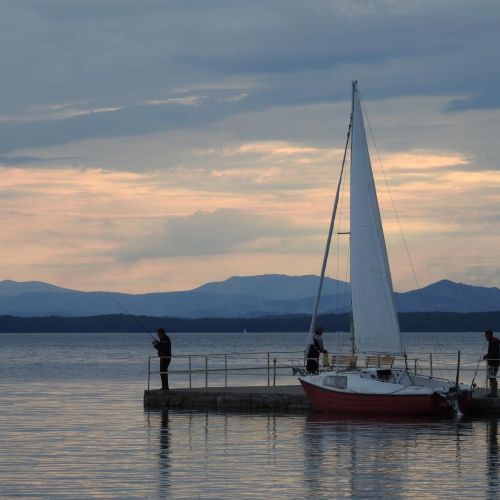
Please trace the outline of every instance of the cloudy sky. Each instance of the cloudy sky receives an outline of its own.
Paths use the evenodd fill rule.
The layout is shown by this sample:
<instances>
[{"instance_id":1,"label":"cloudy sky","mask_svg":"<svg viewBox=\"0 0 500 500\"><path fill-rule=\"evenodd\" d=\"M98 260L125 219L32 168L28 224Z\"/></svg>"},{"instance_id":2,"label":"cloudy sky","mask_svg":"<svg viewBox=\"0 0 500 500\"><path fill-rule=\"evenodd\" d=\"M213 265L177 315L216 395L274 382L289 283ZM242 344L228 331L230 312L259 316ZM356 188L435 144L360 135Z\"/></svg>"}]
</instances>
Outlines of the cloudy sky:
<instances>
[{"instance_id":1,"label":"cloudy sky","mask_svg":"<svg viewBox=\"0 0 500 500\"><path fill-rule=\"evenodd\" d=\"M351 80L358 79L374 140L373 161L396 290L417 288L404 247L406 242L420 287L444 278L487 286L500 286L500 270L497 256L500 245L500 2L494 0L77 0L5 0L0 3L0 163L1 279L40 280L75 289L135 292L182 290L234 275L277 273L294 275L319 273L349 117ZM333 258L327 274L345 279L343 261Z\"/></svg>"}]
</instances>

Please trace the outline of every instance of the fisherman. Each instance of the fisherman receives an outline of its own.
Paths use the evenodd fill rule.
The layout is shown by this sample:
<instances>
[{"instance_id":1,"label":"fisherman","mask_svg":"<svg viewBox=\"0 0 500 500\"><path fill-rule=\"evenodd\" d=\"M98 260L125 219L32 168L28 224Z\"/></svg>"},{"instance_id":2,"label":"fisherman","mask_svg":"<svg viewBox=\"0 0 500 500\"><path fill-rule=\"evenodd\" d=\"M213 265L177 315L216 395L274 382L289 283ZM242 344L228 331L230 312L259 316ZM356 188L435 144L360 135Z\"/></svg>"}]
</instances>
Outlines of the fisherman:
<instances>
[{"instance_id":1,"label":"fisherman","mask_svg":"<svg viewBox=\"0 0 500 500\"><path fill-rule=\"evenodd\" d=\"M488 342L488 350L487 354L482 358L487 361L487 374L489 378L489 382L491 391L487 395L487 397L497 397L497 375L500 363L500 340L493 336L493 332L490 330L485 330L485 337Z\"/></svg>"},{"instance_id":2,"label":"fisherman","mask_svg":"<svg viewBox=\"0 0 500 500\"><path fill-rule=\"evenodd\" d=\"M161 328L157 328L157 333L158 339L153 340L152 343L155 348L158 352L158 356L160 357L160 373L162 384L162 390L169 390L168 374L168 370L171 359L171 342L170 337L166 334L165 329Z\"/></svg>"},{"instance_id":3,"label":"fisherman","mask_svg":"<svg viewBox=\"0 0 500 500\"><path fill-rule=\"evenodd\" d=\"M313 337L312 342L309 346L307 354L306 369L310 374L317 374L319 371L319 357L320 353L327 353L327 350L325 349L322 337L323 331L323 327L319 326L315 329L315 334Z\"/></svg>"}]
</instances>

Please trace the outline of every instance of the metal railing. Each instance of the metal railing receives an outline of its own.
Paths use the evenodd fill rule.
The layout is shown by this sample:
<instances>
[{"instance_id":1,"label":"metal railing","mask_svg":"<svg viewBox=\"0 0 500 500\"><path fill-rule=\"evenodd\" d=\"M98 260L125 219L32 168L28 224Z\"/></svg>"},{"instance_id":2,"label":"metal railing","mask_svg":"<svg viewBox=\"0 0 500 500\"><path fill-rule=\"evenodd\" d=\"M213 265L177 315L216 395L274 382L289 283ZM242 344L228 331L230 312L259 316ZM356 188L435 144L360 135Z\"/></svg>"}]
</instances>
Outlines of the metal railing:
<instances>
[{"instance_id":1,"label":"metal railing","mask_svg":"<svg viewBox=\"0 0 500 500\"><path fill-rule=\"evenodd\" d=\"M302 354L296 351L281 351L277 352L228 353L180 355L172 356L172 361L168 371L169 376L177 377L185 375L186 384L188 388L199 387L228 387L231 382L240 381L251 377L252 385L260 384L269 386L276 386L276 381L278 376L290 378L291 372L290 356L299 358ZM148 359L148 391L151 385L151 374L162 374L158 369L152 370L152 364L159 364L160 357L151 355ZM174 368L170 369L174 364Z\"/></svg>"},{"instance_id":2,"label":"metal railing","mask_svg":"<svg viewBox=\"0 0 500 500\"><path fill-rule=\"evenodd\" d=\"M225 353L178 355L173 356L168 373L177 382L181 382L184 387L194 388L225 387L244 382L244 385L262 385L273 386L293 383L297 379L294 373L300 366L304 370L303 351L278 351L273 352ZM454 380L457 369L457 353L440 353L441 362L430 352L426 358L421 355L417 357L394 357L394 361L390 366L395 369L408 367L416 374L429 376L436 379L445 378ZM476 374L485 373L485 383L488 377L486 371L486 362L481 360L463 359L460 363L460 377L466 383L470 383ZM160 375L158 356L149 356L148 361L148 390L150 390L152 374ZM337 364L329 364L325 367L320 358L319 363L320 372L339 368L339 359L352 357L350 353L343 355L336 353L332 356ZM366 368L368 356L357 358L357 368ZM371 368L377 365L369 364ZM383 363L379 366L384 367Z\"/></svg>"}]
</instances>

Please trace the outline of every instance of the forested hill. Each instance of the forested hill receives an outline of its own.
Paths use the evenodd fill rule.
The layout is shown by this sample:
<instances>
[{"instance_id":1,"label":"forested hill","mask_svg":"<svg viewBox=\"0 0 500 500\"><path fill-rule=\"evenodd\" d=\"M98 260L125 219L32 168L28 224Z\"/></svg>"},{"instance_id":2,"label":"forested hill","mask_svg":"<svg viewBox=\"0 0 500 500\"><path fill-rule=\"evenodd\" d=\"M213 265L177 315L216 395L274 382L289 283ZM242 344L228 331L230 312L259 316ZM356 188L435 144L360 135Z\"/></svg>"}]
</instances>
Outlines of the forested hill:
<instances>
[{"instance_id":1,"label":"forested hill","mask_svg":"<svg viewBox=\"0 0 500 500\"><path fill-rule=\"evenodd\" d=\"M57 316L35 317L0 316L0 333L12 332L10 333L79 332L153 332L161 325L171 332L285 332L308 331L310 322L310 315L289 315L254 318L214 318L184 319L167 317L135 316L117 314L79 317L61 317ZM500 332L500 311L468 313L448 313L440 312L418 313L399 313L399 319L402 332L443 332L482 331L489 329ZM349 314L327 314L320 316L318 322L323 325L326 331L347 331L349 327Z\"/></svg>"}]
</instances>

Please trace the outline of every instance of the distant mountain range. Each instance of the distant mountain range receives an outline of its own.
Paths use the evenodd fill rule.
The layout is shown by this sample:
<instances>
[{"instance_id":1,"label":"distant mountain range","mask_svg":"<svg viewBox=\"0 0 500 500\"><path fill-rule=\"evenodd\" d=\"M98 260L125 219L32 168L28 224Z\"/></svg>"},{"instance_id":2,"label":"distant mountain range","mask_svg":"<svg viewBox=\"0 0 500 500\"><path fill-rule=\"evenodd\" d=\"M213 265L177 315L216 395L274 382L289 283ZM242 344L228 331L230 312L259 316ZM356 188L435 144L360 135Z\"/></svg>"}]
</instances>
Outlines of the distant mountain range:
<instances>
[{"instance_id":1,"label":"distant mountain range","mask_svg":"<svg viewBox=\"0 0 500 500\"><path fill-rule=\"evenodd\" d=\"M17 282L9 280L0 281L0 315L10 315L28 317L53 315L71 317L126 313L136 315L177 317L182 318L250 318L294 314L309 314L312 310L319 277L313 276L260 275L262 276L232 277L224 281L208 283L193 290L142 294L130 294L111 292L85 292L63 288L42 282ZM500 311L500 291L497 287L489 288L469 285L443 280L418 290L395 294L396 306L399 312L446 312L463 313ZM349 310L349 284L326 277L323 287L323 293L320 309L321 314L345 312Z\"/></svg>"}]
</instances>

